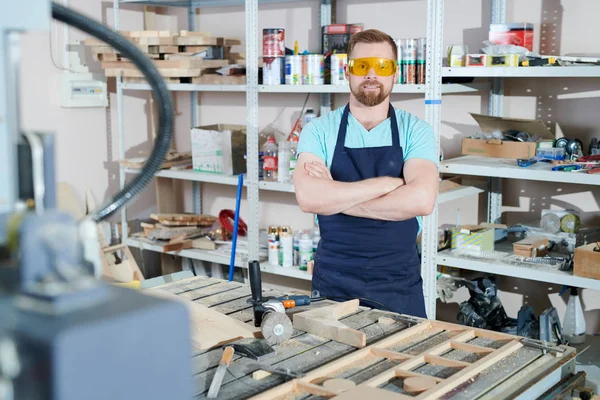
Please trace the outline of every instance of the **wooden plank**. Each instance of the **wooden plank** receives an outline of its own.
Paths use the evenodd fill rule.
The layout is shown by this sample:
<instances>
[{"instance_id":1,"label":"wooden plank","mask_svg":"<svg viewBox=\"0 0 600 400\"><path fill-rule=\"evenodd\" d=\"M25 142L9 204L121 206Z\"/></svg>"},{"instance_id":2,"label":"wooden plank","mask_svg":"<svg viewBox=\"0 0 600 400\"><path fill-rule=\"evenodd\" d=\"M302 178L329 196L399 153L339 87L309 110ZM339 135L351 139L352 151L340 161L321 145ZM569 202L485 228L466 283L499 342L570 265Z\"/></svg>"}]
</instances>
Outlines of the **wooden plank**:
<instances>
[{"instance_id":1,"label":"wooden plank","mask_svg":"<svg viewBox=\"0 0 600 400\"><path fill-rule=\"evenodd\" d=\"M134 41L138 44L144 46L168 45L175 45L178 38L176 37L140 37L138 38L134 38Z\"/></svg>"},{"instance_id":2,"label":"wooden plank","mask_svg":"<svg viewBox=\"0 0 600 400\"><path fill-rule=\"evenodd\" d=\"M523 346L519 341L513 341L506 344L506 345L484 357L470 366L455 374L451 378L446 380L438 385L434 388L423 393L416 397L418 399L425 399L430 400L439 399L440 395L444 394L453 388L474 377L487 368L498 362Z\"/></svg>"},{"instance_id":3,"label":"wooden plank","mask_svg":"<svg viewBox=\"0 0 600 400\"><path fill-rule=\"evenodd\" d=\"M413 399L413 397L398 393L396 393L386 390L377 388L369 387L359 386L355 388L335 397L336 400L357 400L361 399L380 400L408 400Z\"/></svg>"},{"instance_id":4,"label":"wooden plank","mask_svg":"<svg viewBox=\"0 0 600 400\"><path fill-rule=\"evenodd\" d=\"M202 69L198 68L158 68L160 75L164 77L200 77ZM121 69L121 75L110 75L113 76L137 77L139 78L144 76L142 72L136 69ZM109 71L108 69L104 71Z\"/></svg>"},{"instance_id":5,"label":"wooden plank","mask_svg":"<svg viewBox=\"0 0 600 400\"><path fill-rule=\"evenodd\" d=\"M358 310L359 304L359 300L356 299L342 303L293 315L293 322L294 328L310 333L361 348L366 346L366 337L364 333L352 329L337 320L343 317Z\"/></svg>"},{"instance_id":6,"label":"wooden plank","mask_svg":"<svg viewBox=\"0 0 600 400\"><path fill-rule=\"evenodd\" d=\"M470 366L471 364L467 362L455 360L450 359L432 355L427 353L424 357L424 361L428 363L442 366L458 368L462 368Z\"/></svg>"},{"instance_id":7,"label":"wooden plank","mask_svg":"<svg viewBox=\"0 0 600 400\"><path fill-rule=\"evenodd\" d=\"M207 32L189 31L185 30L181 30L179 33L179 36L184 37L209 37L212 35L211 34Z\"/></svg>"},{"instance_id":8,"label":"wooden plank","mask_svg":"<svg viewBox=\"0 0 600 400\"><path fill-rule=\"evenodd\" d=\"M246 84L246 76L224 76L214 74L216 75L205 75L198 77L192 78L192 83L197 84Z\"/></svg>"},{"instance_id":9,"label":"wooden plank","mask_svg":"<svg viewBox=\"0 0 600 400\"><path fill-rule=\"evenodd\" d=\"M433 376L426 375L419 373L411 371L399 370L396 369L395 372L396 377L427 377L432 379L436 381L436 382L440 382L444 381L444 379Z\"/></svg>"},{"instance_id":10,"label":"wooden plank","mask_svg":"<svg viewBox=\"0 0 600 400\"><path fill-rule=\"evenodd\" d=\"M202 36L180 36L175 38L175 44L182 46L189 45L199 46L202 45L217 45L217 38L206 37ZM171 44L173 43L168 43Z\"/></svg>"},{"instance_id":11,"label":"wooden plank","mask_svg":"<svg viewBox=\"0 0 600 400\"><path fill-rule=\"evenodd\" d=\"M220 37L216 38L216 45L223 46L235 46L240 45L242 44L241 40L232 38L225 38Z\"/></svg>"},{"instance_id":12,"label":"wooden plank","mask_svg":"<svg viewBox=\"0 0 600 400\"><path fill-rule=\"evenodd\" d=\"M148 46L148 53L153 54L174 54L179 52L179 47L175 45L162 45L154 46L150 45L152 46Z\"/></svg>"},{"instance_id":13,"label":"wooden plank","mask_svg":"<svg viewBox=\"0 0 600 400\"><path fill-rule=\"evenodd\" d=\"M205 276L196 276L187 278L172 282L167 283L159 286L148 288L143 291L154 290L162 290L167 291L174 294L179 294L188 291L193 290L197 290L201 288L206 287L217 284L222 283L222 280L214 278L210 278Z\"/></svg>"},{"instance_id":14,"label":"wooden plank","mask_svg":"<svg viewBox=\"0 0 600 400\"><path fill-rule=\"evenodd\" d=\"M388 359L395 360L406 360L412 358L413 356L406 354L401 353L378 348L374 347L375 348L371 348L371 353L375 356ZM389 326L390 324L386 325Z\"/></svg>"},{"instance_id":15,"label":"wooden plank","mask_svg":"<svg viewBox=\"0 0 600 400\"><path fill-rule=\"evenodd\" d=\"M182 296L174 295L165 291L157 290L148 292L148 294L180 302L184 304L188 307L191 325L191 342L193 347L198 350L203 350L223 345L242 338L250 338L261 337L260 329L236 320L200 304L185 300Z\"/></svg>"},{"instance_id":16,"label":"wooden plank","mask_svg":"<svg viewBox=\"0 0 600 400\"><path fill-rule=\"evenodd\" d=\"M454 342L451 342L451 346L453 349L460 350L472 353L479 354L486 354L490 353L494 351L494 349L486 348L486 347L469 344L468 343L456 342L452 341Z\"/></svg>"},{"instance_id":17,"label":"wooden plank","mask_svg":"<svg viewBox=\"0 0 600 400\"><path fill-rule=\"evenodd\" d=\"M191 290L178 295L181 297L192 301L207 297L212 296L216 294L236 289L243 286L241 283L224 281L218 284L195 290Z\"/></svg>"}]
</instances>

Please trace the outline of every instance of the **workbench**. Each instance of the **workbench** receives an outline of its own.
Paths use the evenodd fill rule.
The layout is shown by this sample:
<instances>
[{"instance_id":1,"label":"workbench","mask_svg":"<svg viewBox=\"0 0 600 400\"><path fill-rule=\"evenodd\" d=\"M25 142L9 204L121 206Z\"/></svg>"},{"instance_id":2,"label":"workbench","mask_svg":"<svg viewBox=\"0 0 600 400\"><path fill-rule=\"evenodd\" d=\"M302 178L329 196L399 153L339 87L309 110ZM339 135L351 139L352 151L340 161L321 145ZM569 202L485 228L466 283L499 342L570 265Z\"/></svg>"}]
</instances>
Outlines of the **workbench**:
<instances>
[{"instance_id":1,"label":"workbench","mask_svg":"<svg viewBox=\"0 0 600 400\"><path fill-rule=\"evenodd\" d=\"M575 362L575 350L568 347L559 357L554 353L512 342L516 350L510 352L508 356L498 356L496 361L448 394L438 398L456 399L509 398L532 399L538 397L568 374L574 372ZM358 312L341 319L343 323L366 334L367 348L361 349L296 330L291 339L282 345L274 346L277 354L267 359L263 363L301 373L313 373L334 360L338 363L367 350L369 346L390 341L406 329L414 329L409 322L380 323L379 318L391 313L361 307ZM404 339L402 347L391 349L404 355L419 356L439 347L450 340L463 340L462 350L451 349L452 356L448 357L449 353L431 353L446 357L442 364L424 363L410 370L416 374L433 376L438 382L446 382L463 367L478 360L478 355L464 350L488 348L481 357L495 351L505 345L494 332L482 331L490 333L490 339L476 336L468 341L460 338L466 331L473 332L472 328L434 321L430 329L426 328ZM236 282L229 282L214 278L198 276L158 285L150 290L160 289L204 305L243 322L252 324L252 307L247 301L251 295L249 286ZM253 379L252 374L256 369L249 366L256 362L235 355L219 392L218 399L243 399L252 397L285 399L325 398L330 396L284 394L287 386L296 388L295 383L275 374L259 380ZM380 350L348 368L333 368L329 376L350 379L358 384L371 380L406 360L385 358L386 350ZM192 354L194 393L197 398L205 398L223 350L219 347ZM406 395L397 398L408 398L402 388L400 375L378 386L387 390ZM289 294L263 287L264 296L278 296ZM321 302L305 307L298 307L292 312L299 312L325 305ZM443 359L430 354L431 359ZM427 320L418 320L427 324Z\"/></svg>"}]
</instances>

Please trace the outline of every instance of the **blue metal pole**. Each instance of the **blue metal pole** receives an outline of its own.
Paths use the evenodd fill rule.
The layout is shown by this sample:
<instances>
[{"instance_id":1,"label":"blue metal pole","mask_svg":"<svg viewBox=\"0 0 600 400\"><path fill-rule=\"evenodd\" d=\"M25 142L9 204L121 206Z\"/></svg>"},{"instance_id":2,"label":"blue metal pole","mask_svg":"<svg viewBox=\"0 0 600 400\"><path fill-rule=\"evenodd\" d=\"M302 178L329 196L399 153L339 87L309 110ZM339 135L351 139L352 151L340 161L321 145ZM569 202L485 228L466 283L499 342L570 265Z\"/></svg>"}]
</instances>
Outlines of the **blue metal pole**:
<instances>
[{"instance_id":1,"label":"blue metal pole","mask_svg":"<svg viewBox=\"0 0 600 400\"><path fill-rule=\"evenodd\" d=\"M233 232L232 243L232 252L231 256L228 280L232 281L233 279L235 264L236 249L238 230L240 205L243 186L243 174L239 174L238 179L238 183L236 199L236 207L235 212Z\"/></svg>"}]
</instances>

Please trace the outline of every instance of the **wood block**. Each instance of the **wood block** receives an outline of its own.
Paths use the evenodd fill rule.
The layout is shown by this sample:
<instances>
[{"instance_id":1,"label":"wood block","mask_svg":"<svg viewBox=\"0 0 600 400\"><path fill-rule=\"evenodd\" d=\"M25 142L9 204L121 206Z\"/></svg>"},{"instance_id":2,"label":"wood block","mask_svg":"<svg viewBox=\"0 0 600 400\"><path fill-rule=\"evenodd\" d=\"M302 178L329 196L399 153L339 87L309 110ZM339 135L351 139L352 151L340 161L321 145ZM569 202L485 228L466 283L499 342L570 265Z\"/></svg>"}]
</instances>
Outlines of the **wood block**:
<instances>
[{"instance_id":1,"label":"wood block","mask_svg":"<svg viewBox=\"0 0 600 400\"><path fill-rule=\"evenodd\" d=\"M418 394L430 389L436 386L436 382L433 378L419 377L409 377L404 380L403 385L405 391L411 394Z\"/></svg>"},{"instance_id":2,"label":"wood block","mask_svg":"<svg viewBox=\"0 0 600 400\"><path fill-rule=\"evenodd\" d=\"M180 52L185 53L198 53L206 51L210 46L180 46L182 51Z\"/></svg>"},{"instance_id":3,"label":"wood block","mask_svg":"<svg viewBox=\"0 0 600 400\"><path fill-rule=\"evenodd\" d=\"M206 75L198 77L195 77L192 79L192 83L199 84L246 84L246 75L240 76L225 76L214 74L216 75Z\"/></svg>"},{"instance_id":4,"label":"wood block","mask_svg":"<svg viewBox=\"0 0 600 400\"><path fill-rule=\"evenodd\" d=\"M197 350L204 350L230 343L236 340L244 338L257 338L261 337L260 328L256 328L252 325L241 322L200 304L188 300L165 291L156 289L144 292L147 294L183 303L187 306L189 313L191 325L191 342L193 347Z\"/></svg>"},{"instance_id":5,"label":"wood block","mask_svg":"<svg viewBox=\"0 0 600 400\"><path fill-rule=\"evenodd\" d=\"M271 375L271 373L263 370L258 370L253 372L252 377L255 380L261 380Z\"/></svg>"},{"instance_id":6,"label":"wood block","mask_svg":"<svg viewBox=\"0 0 600 400\"><path fill-rule=\"evenodd\" d=\"M337 394L343 393L356 387L356 383L348 379L330 379L322 383L324 388L328 390Z\"/></svg>"},{"instance_id":7,"label":"wood block","mask_svg":"<svg viewBox=\"0 0 600 400\"><path fill-rule=\"evenodd\" d=\"M152 46L148 46L148 53L153 54L174 54L179 52L179 47L175 45L162 45L156 46L150 45Z\"/></svg>"},{"instance_id":8,"label":"wood block","mask_svg":"<svg viewBox=\"0 0 600 400\"><path fill-rule=\"evenodd\" d=\"M175 43L175 39L178 37L142 37L138 38L134 38L134 41L139 44L148 46L153 45L174 45Z\"/></svg>"},{"instance_id":9,"label":"wood block","mask_svg":"<svg viewBox=\"0 0 600 400\"><path fill-rule=\"evenodd\" d=\"M207 238L200 238L192 241L192 248L198 249L209 250L215 250L216 248L216 243L211 240Z\"/></svg>"},{"instance_id":10,"label":"wood block","mask_svg":"<svg viewBox=\"0 0 600 400\"><path fill-rule=\"evenodd\" d=\"M366 346L366 334L351 328L338 321L342 317L358 311L359 303L359 299L353 300L299 313L293 315L293 324L294 328L326 338L330 339L353 346L361 348Z\"/></svg>"},{"instance_id":11,"label":"wood block","mask_svg":"<svg viewBox=\"0 0 600 400\"><path fill-rule=\"evenodd\" d=\"M105 47L103 46L108 46L106 43L99 39L95 38L90 38L85 40L84 39L83 44L86 46L100 46Z\"/></svg>"},{"instance_id":12,"label":"wood block","mask_svg":"<svg viewBox=\"0 0 600 400\"><path fill-rule=\"evenodd\" d=\"M109 68L104 70L104 73L106 77L118 77L123 76L123 73L124 69L120 68Z\"/></svg>"},{"instance_id":13,"label":"wood block","mask_svg":"<svg viewBox=\"0 0 600 400\"><path fill-rule=\"evenodd\" d=\"M595 243L585 245L575 248L574 255L574 275L587 278L600 279L600 252L592 251L599 245Z\"/></svg>"},{"instance_id":14,"label":"wood block","mask_svg":"<svg viewBox=\"0 0 600 400\"><path fill-rule=\"evenodd\" d=\"M201 74L201 69L175 68L159 68L158 70L162 77L199 77ZM121 76L130 77L145 77L140 70L134 69L121 69ZM120 76L118 75L110 75L113 76Z\"/></svg>"},{"instance_id":15,"label":"wood block","mask_svg":"<svg viewBox=\"0 0 600 400\"><path fill-rule=\"evenodd\" d=\"M549 242L547 238L540 236L532 236L524 239L513 244L513 251L515 255L526 257L542 257L548 254L548 250Z\"/></svg>"},{"instance_id":16,"label":"wood block","mask_svg":"<svg viewBox=\"0 0 600 400\"><path fill-rule=\"evenodd\" d=\"M217 40L217 43L216 44L220 46L232 46L241 45L241 40L237 39L224 38L220 37L215 39Z\"/></svg>"},{"instance_id":17,"label":"wood block","mask_svg":"<svg viewBox=\"0 0 600 400\"><path fill-rule=\"evenodd\" d=\"M206 32L189 31L185 30L181 30L179 33L179 36L184 37L210 37L211 35L210 33Z\"/></svg>"},{"instance_id":18,"label":"wood block","mask_svg":"<svg viewBox=\"0 0 600 400\"><path fill-rule=\"evenodd\" d=\"M192 241L190 240L179 240L172 242L166 244L162 246L162 252L179 251L184 249L188 249L192 248Z\"/></svg>"},{"instance_id":19,"label":"wood block","mask_svg":"<svg viewBox=\"0 0 600 400\"><path fill-rule=\"evenodd\" d=\"M217 38L213 38L200 36L180 36L175 38L175 44L182 46L191 45L198 46L205 45L203 46L210 45L217 45Z\"/></svg>"}]
</instances>

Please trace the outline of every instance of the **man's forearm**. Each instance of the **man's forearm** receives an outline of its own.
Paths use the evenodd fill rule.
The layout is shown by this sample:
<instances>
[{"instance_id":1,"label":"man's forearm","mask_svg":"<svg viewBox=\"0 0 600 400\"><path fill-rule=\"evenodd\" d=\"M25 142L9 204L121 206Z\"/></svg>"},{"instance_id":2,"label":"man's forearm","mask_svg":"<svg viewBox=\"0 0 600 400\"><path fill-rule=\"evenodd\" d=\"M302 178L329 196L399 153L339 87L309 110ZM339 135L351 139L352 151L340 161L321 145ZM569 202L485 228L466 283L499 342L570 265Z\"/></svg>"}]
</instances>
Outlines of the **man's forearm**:
<instances>
[{"instance_id":1,"label":"man's forearm","mask_svg":"<svg viewBox=\"0 0 600 400\"><path fill-rule=\"evenodd\" d=\"M310 212L323 215L330 215L340 213L361 204L382 196L393 191L403 184L403 180L399 178L382 177L353 182L341 182L332 180L315 178L308 176L302 178L301 185L296 184L296 196L301 209L306 212Z\"/></svg>"},{"instance_id":2,"label":"man's forearm","mask_svg":"<svg viewBox=\"0 0 600 400\"><path fill-rule=\"evenodd\" d=\"M401 221L430 214L434 206L437 193L432 191L427 185L414 183L402 186L387 194L362 203L343 211L344 214L359 217L382 220L393 221Z\"/></svg>"}]
</instances>

